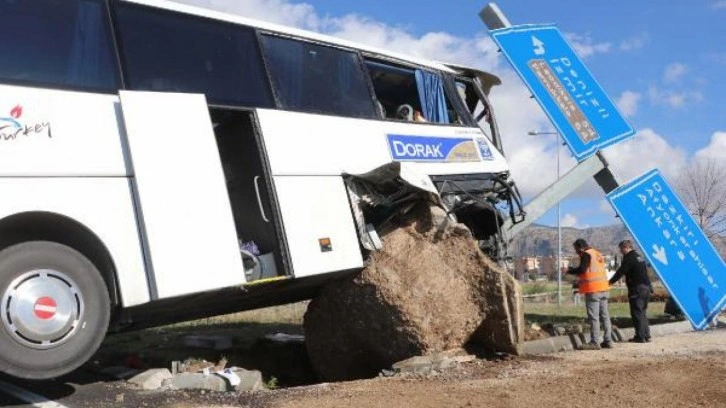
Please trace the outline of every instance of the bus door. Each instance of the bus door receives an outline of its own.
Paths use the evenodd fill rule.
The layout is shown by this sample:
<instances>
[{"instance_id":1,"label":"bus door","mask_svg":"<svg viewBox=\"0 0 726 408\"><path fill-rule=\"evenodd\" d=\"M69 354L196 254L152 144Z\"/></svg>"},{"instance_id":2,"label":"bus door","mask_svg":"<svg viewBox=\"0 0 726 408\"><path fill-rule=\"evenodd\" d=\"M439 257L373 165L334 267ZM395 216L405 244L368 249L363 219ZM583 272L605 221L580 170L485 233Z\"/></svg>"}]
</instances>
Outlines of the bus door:
<instances>
[{"instance_id":1,"label":"bus door","mask_svg":"<svg viewBox=\"0 0 726 408\"><path fill-rule=\"evenodd\" d=\"M222 168L207 104L204 95L124 91L120 95L123 122L120 126L125 127L129 165L134 175L132 182L135 192L137 214L151 289L158 299L240 285L244 280L243 267Z\"/></svg>"},{"instance_id":2,"label":"bus door","mask_svg":"<svg viewBox=\"0 0 726 408\"><path fill-rule=\"evenodd\" d=\"M272 183L278 214L292 272L296 278L332 272L360 269L363 265L361 249L345 184L340 172L328 171L325 160L334 161L335 154L343 147L340 137L330 139L330 143L325 145L313 140L306 144L306 134L336 133L344 130L350 120L318 115L276 110L256 109L256 119Z\"/></svg>"}]
</instances>

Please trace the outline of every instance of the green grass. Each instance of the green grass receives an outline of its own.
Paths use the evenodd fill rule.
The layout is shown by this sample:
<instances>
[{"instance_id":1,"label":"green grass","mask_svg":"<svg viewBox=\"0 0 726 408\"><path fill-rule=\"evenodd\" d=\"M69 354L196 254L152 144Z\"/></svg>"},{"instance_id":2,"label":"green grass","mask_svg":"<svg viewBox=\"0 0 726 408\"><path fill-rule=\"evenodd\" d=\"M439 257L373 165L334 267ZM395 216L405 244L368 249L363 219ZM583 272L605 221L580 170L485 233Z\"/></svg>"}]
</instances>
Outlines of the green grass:
<instances>
[{"instance_id":1,"label":"green grass","mask_svg":"<svg viewBox=\"0 0 726 408\"><path fill-rule=\"evenodd\" d=\"M165 327L170 328L190 328L200 326L216 326L235 325L241 323L272 324L302 325L303 321L303 317L307 308L309 301L304 301L296 303L266 308L207 318L175 324Z\"/></svg>"},{"instance_id":2,"label":"green grass","mask_svg":"<svg viewBox=\"0 0 726 408\"><path fill-rule=\"evenodd\" d=\"M536 281L534 282L528 282L521 285L523 295L531 295L543 293L556 292L557 290L557 284L549 282Z\"/></svg>"},{"instance_id":3,"label":"green grass","mask_svg":"<svg viewBox=\"0 0 726 408\"><path fill-rule=\"evenodd\" d=\"M525 303L524 307L525 315L525 319L529 324L534 323L543 324L548 323L560 325L587 325L584 299L582 299L579 305L573 305L571 296L563 298L563 305L558 307L557 303ZM630 327L632 326L628 303L611 303L608 305L612 322L619 327ZM651 302L648 306L647 315L651 323L655 323L672 320L669 316L664 314L664 307L665 303L659 302Z\"/></svg>"}]
</instances>

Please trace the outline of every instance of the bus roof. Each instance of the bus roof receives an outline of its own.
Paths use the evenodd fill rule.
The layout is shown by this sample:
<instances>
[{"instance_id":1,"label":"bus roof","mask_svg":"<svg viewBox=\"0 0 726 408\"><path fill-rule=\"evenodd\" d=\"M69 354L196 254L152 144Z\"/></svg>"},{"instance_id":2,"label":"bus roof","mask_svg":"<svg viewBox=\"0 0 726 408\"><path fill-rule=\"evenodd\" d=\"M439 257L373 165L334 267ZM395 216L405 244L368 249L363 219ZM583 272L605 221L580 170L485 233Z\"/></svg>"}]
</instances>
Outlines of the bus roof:
<instances>
[{"instance_id":1,"label":"bus roof","mask_svg":"<svg viewBox=\"0 0 726 408\"><path fill-rule=\"evenodd\" d=\"M368 46L326 35L244 17L232 14L220 12L200 7L188 5L168 0L122 0L127 2L140 4L218 20L257 28L286 35L308 39L363 51L378 57L386 58L386 57L445 72L458 73L448 66L440 63L422 58L409 56L374 47Z\"/></svg>"}]
</instances>

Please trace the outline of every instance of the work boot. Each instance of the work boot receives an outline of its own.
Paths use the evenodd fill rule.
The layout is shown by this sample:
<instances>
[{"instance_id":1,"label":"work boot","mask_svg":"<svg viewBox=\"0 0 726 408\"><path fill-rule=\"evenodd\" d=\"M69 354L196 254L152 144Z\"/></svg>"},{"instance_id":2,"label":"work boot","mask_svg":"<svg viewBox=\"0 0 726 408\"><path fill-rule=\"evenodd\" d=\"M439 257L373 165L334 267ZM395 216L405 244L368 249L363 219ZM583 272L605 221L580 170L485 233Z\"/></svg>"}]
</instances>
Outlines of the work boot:
<instances>
[{"instance_id":1,"label":"work boot","mask_svg":"<svg viewBox=\"0 0 726 408\"><path fill-rule=\"evenodd\" d=\"M645 343L648 341L642 338L637 336L628 340L628 342L635 343Z\"/></svg>"},{"instance_id":2,"label":"work boot","mask_svg":"<svg viewBox=\"0 0 726 408\"><path fill-rule=\"evenodd\" d=\"M600 347L603 349L612 349L613 347L612 342L604 342L600 344Z\"/></svg>"},{"instance_id":3,"label":"work boot","mask_svg":"<svg viewBox=\"0 0 726 408\"><path fill-rule=\"evenodd\" d=\"M586 343L579 347L581 348L578 349L583 350L600 350L600 346L599 344L590 342L592 343Z\"/></svg>"}]
</instances>

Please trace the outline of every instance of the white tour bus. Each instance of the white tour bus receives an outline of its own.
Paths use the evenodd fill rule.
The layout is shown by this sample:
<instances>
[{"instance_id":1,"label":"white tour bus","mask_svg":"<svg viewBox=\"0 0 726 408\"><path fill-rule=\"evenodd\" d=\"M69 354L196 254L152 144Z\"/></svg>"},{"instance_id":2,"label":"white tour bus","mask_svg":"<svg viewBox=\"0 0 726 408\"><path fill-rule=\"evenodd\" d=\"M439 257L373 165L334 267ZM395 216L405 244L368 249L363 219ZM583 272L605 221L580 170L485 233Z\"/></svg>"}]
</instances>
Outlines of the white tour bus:
<instances>
[{"instance_id":1,"label":"white tour bus","mask_svg":"<svg viewBox=\"0 0 726 408\"><path fill-rule=\"evenodd\" d=\"M411 58L333 38L161 0L0 0L0 170L0 371L14 376L36 379L56 377L77 368L93 355L107 331L129 330L177 321L310 299L329 280L361 270L366 255L380 244L374 230L417 196L434 198L473 230L484 251L501 256L501 225L505 217L521 217L519 198L509 174L487 94L498 78L473 69Z\"/></svg>"}]
</instances>

